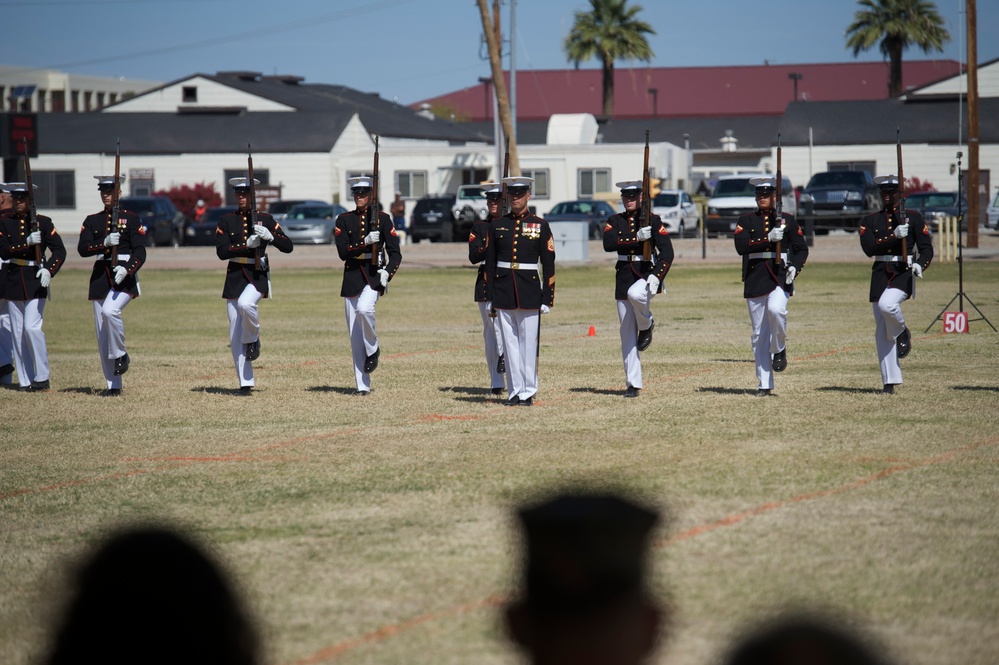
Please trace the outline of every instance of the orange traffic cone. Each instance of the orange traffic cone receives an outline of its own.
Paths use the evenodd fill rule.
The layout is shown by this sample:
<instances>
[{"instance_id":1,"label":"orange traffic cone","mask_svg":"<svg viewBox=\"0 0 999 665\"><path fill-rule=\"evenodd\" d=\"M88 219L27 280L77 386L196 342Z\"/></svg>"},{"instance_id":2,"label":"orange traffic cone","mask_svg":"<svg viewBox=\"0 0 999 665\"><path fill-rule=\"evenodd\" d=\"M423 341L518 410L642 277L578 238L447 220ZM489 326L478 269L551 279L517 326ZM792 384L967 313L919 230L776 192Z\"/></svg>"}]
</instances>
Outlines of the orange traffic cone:
<instances>
[{"instance_id":1,"label":"orange traffic cone","mask_svg":"<svg viewBox=\"0 0 999 665\"><path fill-rule=\"evenodd\" d=\"M589 328L588 335L586 336L596 336L595 327L591 325Z\"/></svg>"}]
</instances>

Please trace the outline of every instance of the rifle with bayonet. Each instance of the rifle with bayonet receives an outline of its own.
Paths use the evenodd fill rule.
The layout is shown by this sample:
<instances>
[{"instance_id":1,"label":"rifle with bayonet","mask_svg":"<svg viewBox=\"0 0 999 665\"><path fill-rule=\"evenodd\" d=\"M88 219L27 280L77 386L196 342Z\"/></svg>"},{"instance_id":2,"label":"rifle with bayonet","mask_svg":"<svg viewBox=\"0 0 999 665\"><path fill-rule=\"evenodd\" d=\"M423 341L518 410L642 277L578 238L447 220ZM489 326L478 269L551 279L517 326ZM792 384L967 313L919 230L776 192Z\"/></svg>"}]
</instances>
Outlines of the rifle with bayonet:
<instances>
[{"instance_id":1,"label":"rifle with bayonet","mask_svg":"<svg viewBox=\"0 0 999 665\"><path fill-rule=\"evenodd\" d=\"M40 231L40 227L38 219L33 190L30 162L26 137L22 137L25 174L25 179L29 203L29 227L32 232ZM42 267L42 254L41 245L40 243L35 246L35 254L37 266Z\"/></svg>"},{"instance_id":2,"label":"rifle with bayonet","mask_svg":"<svg viewBox=\"0 0 999 665\"><path fill-rule=\"evenodd\" d=\"M774 214L775 214L774 224L780 226L783 231L786 225L782 215L782 174L781 161L782 157L781 148L781 135L778 131L777 143L776 174ZM784 262L782 255L782 244L780 240L776 244L776 254L775 261L777 266L782 266Z\"/></svg>"},{"instance_id":3,"label":"rifle with bayonet","mask_svg":"<svg viewBox=\"0 0 999 665\"><path fill-rule=\"evenodd\" d=\"M258 223L255 192L252 153L250 144L248 142L248 177L249 199L250 229L254 229ZM261 264L262 262L260 249L258 247L254 249L254 270L261 270Z\"/></svg>"},{"instance_id":4,"label":"rifle with bayonet","mask_svg":"<svg viewBox=\"0 0 999 665\"><path fill-rule=\"evenodd\" d=\"M116 140L116 152L114 172L114 187L111 204L111 223L112 232L121 233L121 223L119 202L120 196L120 140ZM111 262L112 270L117 266L118 258L118 244L112 246Z\"/></svg>"},{"instance_id":5,"label":"rifle with bayonet","mask_svg":"<svg viewBox=\"0 0 999 665\"><path fill-rule=\"evenodd\" d=\"M903 174L903 168L902 149L900 141L900 131L897 126L896 131L897 175L899 183L899 204L898 217L894 226L907 223L906 212L905 182ZM911 268L911 260L908 254L907 241L907 237L901 238L902 246L902 255L907 264Z\"/></svg>"},{"instance_id":6,"label":"rifle with bayonet","mask_svg":"<svg viewBox=\"0 0 999 665\"><path fill-rule=\"evenodd\" d=\"M378 208L379 174L379 137L376 135L374 139L375 146L374 150L372 176L372 192L369 204L369 220L370 228L375 231L380 231L380 217ZM380 267L382 266L382 249L385 241L381 241L372 245L372 252L371 263Z\"/></svg>"},{"instance_id":7,"label":"rifle with bayonet","mask_svg":"<svg viewBox=\"0 0 999 665\"><path fill-rule=\"evenodd\" d=\"M651 224L651 188L649 164L649 130L645 130L645 139L642 190L641 227L649 227ZM650 261L652 256L651 239L643 242L643 261Z\"/></svg>"}]
</instances>

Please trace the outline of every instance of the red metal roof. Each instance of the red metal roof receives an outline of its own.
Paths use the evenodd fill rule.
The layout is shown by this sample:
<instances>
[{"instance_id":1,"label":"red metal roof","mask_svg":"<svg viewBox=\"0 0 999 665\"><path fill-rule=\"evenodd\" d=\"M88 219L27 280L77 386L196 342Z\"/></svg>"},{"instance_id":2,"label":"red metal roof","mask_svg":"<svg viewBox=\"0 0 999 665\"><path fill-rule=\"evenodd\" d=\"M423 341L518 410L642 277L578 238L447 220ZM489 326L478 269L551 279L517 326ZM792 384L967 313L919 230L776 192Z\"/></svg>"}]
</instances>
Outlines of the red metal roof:
<instances>
[{"instance_id":1,"label":"red metal roof","mask_svg":"<svg viewBox=\"0 0 999 665\"><path fill-rule=\"evenodd\" d=\"M794 85L788 74L799 73L798 94L800 100L821 101L843 101L887 99L889 65L885 62L852 62L844 63L672 68L615 68L615 118L652 117L654 101L657 116L781 115L794 96ZM599 117L602 112L601 70L597 69L523 70L517 72L517 117L526 120L545 119L556 113L590 113ZM486 84L481 84L412 104L415 110L425 103L452 107L465 120L480 121L492 119L492 104ZM952 60L903 61L903 82L906 89L916 88L957 74L961 64ZM504 75L509 85L509 71Z\"/></svg>"}]
</instances>

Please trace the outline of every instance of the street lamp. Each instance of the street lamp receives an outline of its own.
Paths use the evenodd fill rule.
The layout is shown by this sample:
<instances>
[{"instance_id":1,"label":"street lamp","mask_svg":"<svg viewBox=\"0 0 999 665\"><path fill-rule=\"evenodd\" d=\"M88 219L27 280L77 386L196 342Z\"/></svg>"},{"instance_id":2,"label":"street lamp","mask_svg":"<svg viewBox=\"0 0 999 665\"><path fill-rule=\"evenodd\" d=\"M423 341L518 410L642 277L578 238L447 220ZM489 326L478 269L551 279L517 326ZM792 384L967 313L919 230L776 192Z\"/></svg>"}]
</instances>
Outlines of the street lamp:
<instances>
[{"instance_id":1,"label":"street lamp","mask_svg":"<svg viewBox=\"0 0 999 665\"><path fill-rule=\"evenodd\" d=\"M800 73L794 72L788 73L788 78L793 81L794 101L798 101L798 81L802 79L803 75Z\"/></svg>"},{"instance_id":2,"label":"street lamp","mask_svg":"<svg viewBox=\"0 0 999 665\"><path fill-rule=\"evenodd\" d=\"M491 117L491 108L490 87L493 81L491 77L479 77L478 82L484 85L484 115L487 120Z\"/></svg>"},{"instance_id":3,"label":"street lamp","mask_svg":"<svg viewBox=\"0 0 999 665\"><path fill-rule=\"evenodd\" d=\"M658 88L649 88L648 93L652 96L653 104L653 117L657 117L657 108Z\"/></svg>"}]
</instances>

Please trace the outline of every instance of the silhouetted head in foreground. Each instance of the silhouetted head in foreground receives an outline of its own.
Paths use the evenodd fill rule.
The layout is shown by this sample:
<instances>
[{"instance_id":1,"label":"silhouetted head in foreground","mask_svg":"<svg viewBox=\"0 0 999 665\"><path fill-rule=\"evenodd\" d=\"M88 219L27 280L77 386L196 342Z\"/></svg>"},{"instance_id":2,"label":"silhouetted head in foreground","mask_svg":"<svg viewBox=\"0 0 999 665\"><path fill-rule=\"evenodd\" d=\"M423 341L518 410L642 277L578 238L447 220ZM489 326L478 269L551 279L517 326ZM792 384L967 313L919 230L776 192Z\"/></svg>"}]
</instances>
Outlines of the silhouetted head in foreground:
<instances>
[{"instance_id":1,"label":"silhouetted head in foreground","mask_svg":"<svg viewBox=\"0 0 999 665\"><path fill-rule=\"evenodd\" d=\"M641 662L654 650L663 613L645 589L645 569L650 536L659 514L613 495L563 494L548 501L518 511L526 543L521 597L506 608L507 632L536 665L572 664L577 665L628 665Z\"/></svg>"},{"instance_id":2,"label":"silhouetted head in foreground","mask_svg":"<svg viewBox=\"0 0 999 665\"><path fill-rule=\"evenodd\" d=\"M725 661L726 665L887 665L888 661L871 645L835 621L814 617L788 616L758 628L736 645Z\"/></svg>"},{"instance_id":3,"label":"silhouetted head in foreground","mask_svg":"<svg viewBox=\"0 0 999 665\"><path fill-rule=\"evenodd\" d=\"M103 665L124 663L206 665L254 665L259 660L256 634L220 567L187 538L167 529L156 526L139 526L115 533L89 556L77 574L74 593L59 629L48 661L49 665L99 663Z\"/></svg>"}]
</instances>

